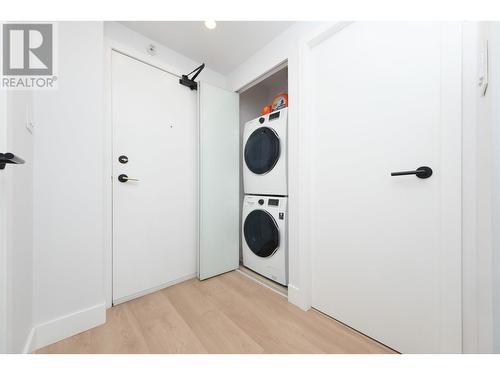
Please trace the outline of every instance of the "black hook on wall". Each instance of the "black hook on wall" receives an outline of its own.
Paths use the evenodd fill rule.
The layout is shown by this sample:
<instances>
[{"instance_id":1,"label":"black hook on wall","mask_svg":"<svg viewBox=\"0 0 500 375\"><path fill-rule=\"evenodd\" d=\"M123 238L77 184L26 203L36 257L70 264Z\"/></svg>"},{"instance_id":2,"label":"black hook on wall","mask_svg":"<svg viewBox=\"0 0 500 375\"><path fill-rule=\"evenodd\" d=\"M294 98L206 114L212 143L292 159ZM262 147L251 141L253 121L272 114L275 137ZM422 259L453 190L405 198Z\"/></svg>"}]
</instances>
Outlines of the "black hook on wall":
<instances>
[{"instance_id":1,"label":"black hook on wall","mask_svg":"<svg viewBox=\"0 0 500 375\"><path fill-rule=\"evenodd\" d=\"M186 75L182 75L181 79L179 79L179 83L190 88L192 90L197 90L197 82L194 81L204 68L205 67L205 63L204 63L198 67L191 72ZM195 73L192 78L189 78L189 75L193 74L194 73Z\"/></svg>"}]
</instances>

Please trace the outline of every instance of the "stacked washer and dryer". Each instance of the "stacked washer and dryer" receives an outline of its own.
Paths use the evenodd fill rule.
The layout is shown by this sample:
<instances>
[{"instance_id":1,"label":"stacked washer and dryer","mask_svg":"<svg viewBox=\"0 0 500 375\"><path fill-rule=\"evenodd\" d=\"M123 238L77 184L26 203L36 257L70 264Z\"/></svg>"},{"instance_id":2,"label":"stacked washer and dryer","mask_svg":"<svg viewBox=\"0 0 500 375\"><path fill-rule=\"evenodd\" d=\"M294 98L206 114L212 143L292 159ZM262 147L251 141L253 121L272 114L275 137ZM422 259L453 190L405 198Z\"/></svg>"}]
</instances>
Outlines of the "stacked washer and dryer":
<instances>
[{"instance_id":1,"label":"stacked washer and dryer","mask_svg":"<svg viewBox=\"0 0 500 375\"><path fill-rule=\"evenodd\" d=\"M243 265L248 268L278 283L286 286L288 282L287 215L288 192L287 182L287 107L247 122L244 127L243 140L243 171L244 197L242 213L242 239Z\"/></svg>"}]
</instances>

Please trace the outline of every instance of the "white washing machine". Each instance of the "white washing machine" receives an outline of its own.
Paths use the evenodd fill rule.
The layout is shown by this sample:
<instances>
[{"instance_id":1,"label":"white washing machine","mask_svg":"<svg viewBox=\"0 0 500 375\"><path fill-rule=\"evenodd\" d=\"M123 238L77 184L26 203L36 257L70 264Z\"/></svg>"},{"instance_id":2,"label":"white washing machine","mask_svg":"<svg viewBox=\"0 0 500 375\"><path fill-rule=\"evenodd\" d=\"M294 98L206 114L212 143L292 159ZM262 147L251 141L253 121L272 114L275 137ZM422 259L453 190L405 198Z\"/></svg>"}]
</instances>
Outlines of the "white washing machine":
<instances>
[{"instance_id":1,"label":"white washing machine","mask_svg":"<svg viewBox=\"0 0 500 375\"><path fill-rule=\"evenodd\" d=\"M245 194L279 195L284 196L288 195L287 182L287 114L288 108L284 109L262 116L246 123L244 128L243 141L243 174L244 190Z\"/></svg>"},{"instance_id":2,"label":"white washing machine","mask_svg":"<svg viewBox=\"0 0 500 375\"><path fill-rule=\"evenodd\" d=\"M242 216L242 237L243 265L248 268L278 283L286 286L288 282L288 261L287 238L287 197L263 196L248 195L244 197Z\"/></svg>"}]
</instances>

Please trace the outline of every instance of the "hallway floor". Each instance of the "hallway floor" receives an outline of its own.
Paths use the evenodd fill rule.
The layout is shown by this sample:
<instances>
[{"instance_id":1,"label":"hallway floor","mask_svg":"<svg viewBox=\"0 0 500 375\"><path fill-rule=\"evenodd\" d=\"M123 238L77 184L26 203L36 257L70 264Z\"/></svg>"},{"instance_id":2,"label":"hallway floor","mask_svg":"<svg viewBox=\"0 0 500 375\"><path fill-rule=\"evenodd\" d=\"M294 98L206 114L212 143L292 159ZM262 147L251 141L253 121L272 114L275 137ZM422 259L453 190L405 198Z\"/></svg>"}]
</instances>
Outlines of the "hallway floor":
<instances>
[{"instance_id":1,"label":"hallway floor","mask_svg":"<svg viewBox=\"0 0 500 375\"><path fill-rule=\"evenodd\" d=\"M202 282L193 279L114 307L107 311L107 320L105 324L38 350L41 354L58 353L395 353L390 349L314 310L305 312L291 304L283 297L237 272L231 272Z\"/></svg>"}]
</instances>

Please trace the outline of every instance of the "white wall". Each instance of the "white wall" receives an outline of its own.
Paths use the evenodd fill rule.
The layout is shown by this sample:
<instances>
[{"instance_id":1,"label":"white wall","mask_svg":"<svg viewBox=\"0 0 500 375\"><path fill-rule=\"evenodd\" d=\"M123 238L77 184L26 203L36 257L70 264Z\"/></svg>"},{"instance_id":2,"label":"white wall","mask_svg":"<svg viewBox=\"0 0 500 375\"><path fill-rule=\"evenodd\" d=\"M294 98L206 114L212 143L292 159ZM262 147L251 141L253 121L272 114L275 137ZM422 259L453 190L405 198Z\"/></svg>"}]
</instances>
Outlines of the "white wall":
<instances>
[{"instance_id":1,"label":"white wall","mask_svg":"<svg viewBox=\"0 0 500 375\"><path fill-rule=\"evenodd\" d=\"M171 72L180 75L189 73L203 63L192 60L177 52L132 30L117 22L104 22L104 33L106 38L110 40L113 45L118 47L121 45L125 46L127 50L131 49L141 54L146 54L147 47L151 44L156 45L157 51L155 56L146 55L149 61L153 62L156 60L163 65L169 66ZM206 66L197 79L205 81L219 87L224 88L228 87L226 77L212 70Z\"/></svg>"},{"instance_id":2,"label":"white wall","mask_svg":"<svg viewBox=\"0 0 500 375\"><path fill-rule=\"evenodd\" d=\"M294 198L299 196L299 175L297 155L298 141L298 115L296 98L298 97L299 57L299 41L322 24L317 22L299 22L290 27L238 67L228 76L228 88L237 91L288 59L288 92L290 104L289 111L289 184L289 278L288 292L289 301L303 308L308 308L308 302L303 299L303 290L308 287L308 281L301 277L301 268L306 262L301 257L298 229L302 223L297 214L297 208L294 204Z\"/></svg>"},{"instance_id":3,"label":"white wall","mask_svg":"<svg viewBox=\"0 0 500 375\"><path fill-rule=\"evenodd\" d=\"M464 88L464 112L473 126L464 123L464 168L470 168L463 174L469 178L464 179L464 198L469 192L468 207L464 207L464 223L476 231L464 231L464 260L466 266L464 270L464 340L464 348L466 352L500 353L500 175L500 22L488 22L474 23L466 23L464 41L469 48L469 52L464 54L464 83L473 89ZM478 57L486 40L489 47L489 83L486 96L482 96L477 81L479 68Z\"/></svg>"},{"instance_id":4,"label":"white wall","mask_svg":"<svg viewBox=\"0 0 500 375\"><path fill-rule=\"evenodd\" d=\"M493 162L493 192L492 196L493 202L493 284L493 327L494 353L500 353L500 22L491 22L489 26L490 74L489 90L490 100L492 104L491 109L492 144Z\"/></svg>"},{"instance_id":5,"label":"white wall","mask_svg":"<svg viewBox=\"0 0 500 375\"><path fill-rule=\"evenodd\" d=\"M491 104L493 89L490 85L486 96L481 96L481 91L478 86L479 56L483 43L489 36L489 24L482 22L465 22L463 36L463 123L462 190L462 221L463 235L462 239L463 299L463 352L468 353L491 353L493 349L493 248L492 204L494 197L492 193L492 156L494 151L492 147Z\"/></svg>"},{"instance_id":6,"label":"white wall","mask_svg":"<svg viewBox=\"0 0 500 375\"><path fill-rule=\"evenodd\" d=\"M34 209L34 294L36 334L37 338L36 347L40 347L104 322L105 316L103 281L103 190L104 165L103 144L104 131L103 64L103 24L99 22L60 22L58 30L58 89L53 91L36 91L34 95L35 138L34 157L35 162Z\"/></svg>"},{"instance_id":7,"label":"white wall","mask_svg":"<svg viewBox=\"0 0 500 375\"><path fill-rule=\"evenodd\" d=\"M299 41L310 33L315 29L321 26L323 22L297 22L291 26L248 59L228 75L228 88L237 91L286 60L288 60L289 78L289 90L292 82L296 85L298 76L296 71L290 72L290 69L297 69L299 57Z\"/></svg>"}]
</instances>

